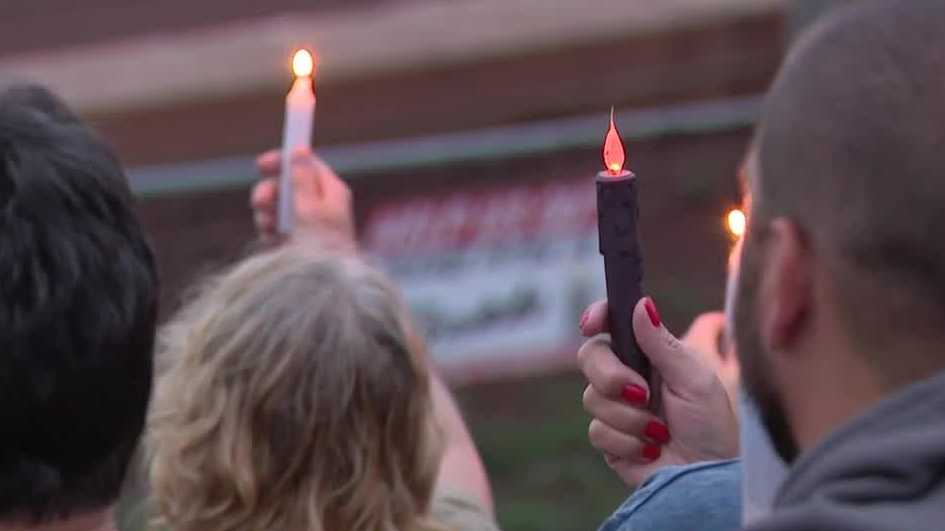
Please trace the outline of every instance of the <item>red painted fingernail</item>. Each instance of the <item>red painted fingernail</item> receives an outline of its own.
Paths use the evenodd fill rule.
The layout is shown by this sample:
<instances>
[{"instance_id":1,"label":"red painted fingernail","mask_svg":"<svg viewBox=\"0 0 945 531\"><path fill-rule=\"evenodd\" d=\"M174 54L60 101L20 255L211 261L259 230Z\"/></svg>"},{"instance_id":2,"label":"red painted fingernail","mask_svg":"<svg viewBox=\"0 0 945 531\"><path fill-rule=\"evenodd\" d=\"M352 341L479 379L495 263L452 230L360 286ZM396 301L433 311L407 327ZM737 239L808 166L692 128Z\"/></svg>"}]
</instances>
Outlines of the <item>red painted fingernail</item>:
<instances>
[{"instance_id":1,"label":"red painted fingernail","mask_svg":"<svg viewBox=\"0 0 945 531\"><path fill-rule=\"evenodd\" d=\"M647 404L647 390L638 385L632 384L624 387L622 391L622 395L625 400L631 404L641 406Z\"/></svg>"},{"instance_id":2,"label":"red painted fingernail","mask_svg":"<svg viewBox=\"0 0 945 531\"><path fill-rule=\"evenodd\" d=\"M645 460L652 461L658 459L661 455L661 448L656 445L647 444L643 447L642 451L642 455Z\"/></svg>"},{"instance_id":3,"label":"red painted fingernail","mask_svg":"<svg viewBox=\"0 0 945 531\"><path fill-rule=\"evenodd\" d=\"M579 328L582 332L584 328L588 319L589 319L590 310L588 307L583 313L580 319L579 326Z\"/></svg>"},{"instance_id":4,"label":"red painted fingernail","mask_svg":"<svg viewBox=\"0 0 945 531\"><path fill-rule=\"evenodd\" d=\"M670 438L670 435L667 426L660 421L652 420L645 427L644 434L651 439L661 444L668 442Z\"/></svg>"},{"instance_id":5,"label":"red painted fingernail","mask_svg":"<svg viewBox=\"0 0 945 531\"><path fill-rule=\"evenodd\" d=\"M658 311L656 308L652 298L647 297L645 301L645 308L649 318L653 326L657 328L661 326L661 319Z\"/></svg>"}]
</instances>

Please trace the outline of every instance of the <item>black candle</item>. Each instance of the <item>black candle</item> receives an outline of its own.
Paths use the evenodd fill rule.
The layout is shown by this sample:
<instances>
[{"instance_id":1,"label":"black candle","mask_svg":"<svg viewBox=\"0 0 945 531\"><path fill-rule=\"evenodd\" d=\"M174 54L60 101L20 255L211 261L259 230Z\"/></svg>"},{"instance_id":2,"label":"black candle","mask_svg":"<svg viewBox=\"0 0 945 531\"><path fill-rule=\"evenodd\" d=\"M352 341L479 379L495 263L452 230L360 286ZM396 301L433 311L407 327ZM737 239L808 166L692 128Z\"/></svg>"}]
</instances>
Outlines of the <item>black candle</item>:
<instances>
[{"instance_id":1,"label":"black candle","mask_svg":"<svg viewBox=\"0 0 945 531\"><path fill-rule=\"evenodd\" d=\"M649 360L642 354L636 340L632 325L632 315L634 307L643 296L642 287L642 258L637 229L639 211L636 174L623 168L625 159L624 149L615 125L612 110L610 124L605 140L603 155L606 169L597 175L596 180L599 236L600 251L604 259L606 286L609 310L609 326L614 351L622 361L650 382L651 372Z\"/></svg>"}]
</instances>

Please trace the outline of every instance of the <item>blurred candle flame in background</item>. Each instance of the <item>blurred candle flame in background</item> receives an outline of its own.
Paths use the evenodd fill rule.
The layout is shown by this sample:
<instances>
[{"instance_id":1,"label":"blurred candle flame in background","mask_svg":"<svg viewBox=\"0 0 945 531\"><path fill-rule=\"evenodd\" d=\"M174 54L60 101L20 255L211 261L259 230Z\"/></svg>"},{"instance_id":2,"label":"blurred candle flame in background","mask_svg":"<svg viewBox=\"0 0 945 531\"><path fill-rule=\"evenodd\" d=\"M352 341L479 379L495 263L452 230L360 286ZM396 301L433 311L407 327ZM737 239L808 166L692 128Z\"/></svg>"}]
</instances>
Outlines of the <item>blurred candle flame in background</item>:
<instances>
[{"instance_id":1,"label":"blurred candle flame in background","mask_svg":"<svg viewBox=\"0 0 945 531\"><path fill-rule=\"evenodd\" d=\"M741 209L733 208L728 213L726 217L726 226L731 235L736 238L741 238L744 234L746 227L746 218L744 213Z\"/></svg>"},{"instance_id":2,"label":"blurred candle flame in background","mask_svg":"<svg viewBox=\"0 0 945 531\"><path fill-rule=\"evenodd\" d=\"M296 77L307 77L312 75L314 68L314 59L312 53L305 49L299 49L294 54L292 60L292 68L293 72Z\"/></svg>"}]
</instances>

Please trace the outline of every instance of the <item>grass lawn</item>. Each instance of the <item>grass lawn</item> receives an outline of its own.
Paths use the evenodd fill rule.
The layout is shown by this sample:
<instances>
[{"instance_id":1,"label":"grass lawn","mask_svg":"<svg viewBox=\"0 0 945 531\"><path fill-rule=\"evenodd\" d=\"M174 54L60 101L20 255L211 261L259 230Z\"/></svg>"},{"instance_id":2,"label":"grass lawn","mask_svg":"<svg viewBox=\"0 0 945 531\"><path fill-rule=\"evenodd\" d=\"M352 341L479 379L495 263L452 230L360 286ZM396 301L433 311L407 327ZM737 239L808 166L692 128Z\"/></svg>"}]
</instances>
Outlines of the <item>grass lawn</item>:
<instances>
[{"instance_id":1,"label":"grass lawn","mask_svg":"<svg viewBox=\"0 0 945 531\"><path fill-rule=\"evenodd\" d=\"M500 524L505 531L553 530L558 531L593 531L629 492L605 464L601 456L589 445L586 436L589 419L580 405L585 380L577 372L558 375L475 386L460 390L458 397L484 459L492 481Z\"/></svg>"}]
</instances>

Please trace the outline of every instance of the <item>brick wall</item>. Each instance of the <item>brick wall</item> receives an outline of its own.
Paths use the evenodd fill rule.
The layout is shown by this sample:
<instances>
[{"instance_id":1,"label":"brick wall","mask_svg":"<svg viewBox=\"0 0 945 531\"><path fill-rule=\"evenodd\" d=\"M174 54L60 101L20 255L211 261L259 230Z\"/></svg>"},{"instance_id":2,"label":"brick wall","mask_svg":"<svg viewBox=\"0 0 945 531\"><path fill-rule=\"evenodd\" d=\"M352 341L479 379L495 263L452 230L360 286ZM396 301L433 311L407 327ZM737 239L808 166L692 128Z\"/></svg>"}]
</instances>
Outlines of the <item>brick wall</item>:
<instances>
[{"instance_id":1,"label":"brick wall","mask_svg":"<svg viewBox=\"0 0 945 531\"><path fill-rule=\"evenodd\" d=\"M675 135L631 144L633 169L641 178L641 228L646 256L647 286L660 301L669 323L683 325L696 312L721 306L725 259L730 243L722 225L722 215L736 200L735 173L749 135L748 129L710 135ZM205 273L242 255L253 244L253 232L248 204L249 187L149 199L141 204L141 214L157 248L164 286L163 307L165 314L178 304L183 288ZM495 186L507 182L538 182L587 175L589 188L599 161L598 150L576 150L548 156L489 161L477 164L377 175L353 180L357 218L360 222L374 208L410 197Z\"/></svg>"}]
</instances>

